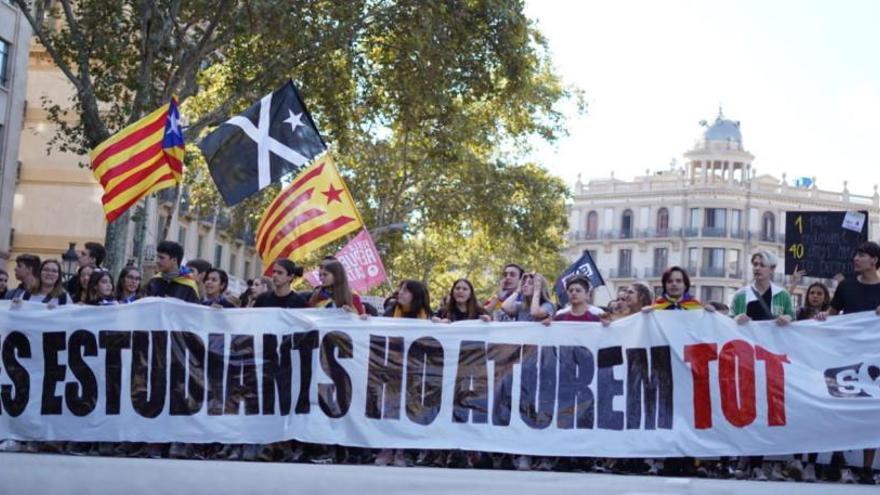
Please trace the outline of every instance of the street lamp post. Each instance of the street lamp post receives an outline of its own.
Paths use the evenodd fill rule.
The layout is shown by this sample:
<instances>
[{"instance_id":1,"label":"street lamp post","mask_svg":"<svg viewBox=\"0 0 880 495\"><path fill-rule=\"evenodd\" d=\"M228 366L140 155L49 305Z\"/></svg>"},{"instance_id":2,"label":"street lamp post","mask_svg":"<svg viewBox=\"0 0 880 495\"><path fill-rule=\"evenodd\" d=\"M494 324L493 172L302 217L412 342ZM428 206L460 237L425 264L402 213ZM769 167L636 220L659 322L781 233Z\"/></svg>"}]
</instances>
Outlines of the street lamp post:
<instances>
[{"instance_id":1,"label":"street lamp post","mask_svg":"<svg viewBox=\"0 0 880 495\"><path fill-rule=\"evenodd\" d=\"M68 250L62 254L62 260L63 282L67 282L70 278L74 276L77 268L78 256L75 247L76 243L70 241Z\"/></svg>"}]
</instances>

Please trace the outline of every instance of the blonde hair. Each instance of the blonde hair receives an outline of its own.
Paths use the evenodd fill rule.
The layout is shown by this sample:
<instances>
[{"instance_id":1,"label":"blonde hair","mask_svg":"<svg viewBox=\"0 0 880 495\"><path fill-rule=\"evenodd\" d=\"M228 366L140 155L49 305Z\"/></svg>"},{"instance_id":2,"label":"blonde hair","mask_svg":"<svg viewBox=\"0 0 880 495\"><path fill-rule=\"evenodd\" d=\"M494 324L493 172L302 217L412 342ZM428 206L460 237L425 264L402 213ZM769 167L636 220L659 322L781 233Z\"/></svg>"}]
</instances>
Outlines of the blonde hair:
<instances>
[{"instance_id":1,"label":"blonde hair","mask_svg":"<svg viewBox=\"0 0 880 495\"><path fill-rule=\"evenodd\" d=\"M778 265L778 258L774 254L770 252L765 250L761 250L754 253L752 256L750 261L753 263L756 258L760 258L763 263L768 266L775 269Z\"/></svg>"}]
</instances>

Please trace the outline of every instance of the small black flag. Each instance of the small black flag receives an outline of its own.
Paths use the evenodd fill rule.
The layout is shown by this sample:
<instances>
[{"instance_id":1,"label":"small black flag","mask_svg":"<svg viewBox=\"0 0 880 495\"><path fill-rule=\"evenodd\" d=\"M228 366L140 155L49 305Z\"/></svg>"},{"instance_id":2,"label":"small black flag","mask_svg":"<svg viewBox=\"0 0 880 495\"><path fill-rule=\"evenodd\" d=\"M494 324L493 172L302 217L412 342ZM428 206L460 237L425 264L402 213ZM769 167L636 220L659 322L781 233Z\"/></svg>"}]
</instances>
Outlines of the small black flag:
<instances>
[{"instance_id":1,"label":"small black flag","mask_svg":"<svg viewBox=\"0 0 880 495\"><path fill-rule=\"evenodd\" d=\"M570 278L579 275L589 278L590 286L594 288L605 284L605 283L588 250L584 250L582 256L565 270L556 281L555 290L560 306L565 306L568 302L568 298L565 286L566 281Z\"/></svg>"},{"instance_id":2,"label":"small black flag","mask_svg":"<svg viewBox=\"0 0 880 495\"><path fill-rule=\"evenodd\" d=\"M199 145L206 159L212 178L227 205L232 206L291 172L296 172L305 167L310 160L324 151L326 147L298 91L292 81L288 81L283 87L257 101L243 113L229 119L202 140Z\"/></svg>"}]
</instances>

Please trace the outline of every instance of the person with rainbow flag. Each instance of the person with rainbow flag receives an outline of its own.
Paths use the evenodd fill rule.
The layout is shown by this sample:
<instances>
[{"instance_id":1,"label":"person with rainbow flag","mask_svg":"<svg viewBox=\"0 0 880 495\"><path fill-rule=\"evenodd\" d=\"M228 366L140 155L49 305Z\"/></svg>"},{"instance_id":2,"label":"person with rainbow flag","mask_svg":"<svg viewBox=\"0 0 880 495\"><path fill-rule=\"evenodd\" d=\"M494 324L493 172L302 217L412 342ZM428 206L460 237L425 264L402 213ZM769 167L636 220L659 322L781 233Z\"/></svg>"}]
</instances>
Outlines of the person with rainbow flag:
<instances>
[{"instance_id":1,"label":"person with rainbow flag","mask_svg":"<svg viewBox=\"0 0 880 495\"><path fill-rule=\"evenodd\" d=\"M648 310L692 310L703 309L703 304L693 297L689 292L691 286L689 277L686 271L682 268L678 266L672 266L663 273L662 278L663 293L660 297L656 298L653 304L645 309Z\"/></svg>"}]
</instances>

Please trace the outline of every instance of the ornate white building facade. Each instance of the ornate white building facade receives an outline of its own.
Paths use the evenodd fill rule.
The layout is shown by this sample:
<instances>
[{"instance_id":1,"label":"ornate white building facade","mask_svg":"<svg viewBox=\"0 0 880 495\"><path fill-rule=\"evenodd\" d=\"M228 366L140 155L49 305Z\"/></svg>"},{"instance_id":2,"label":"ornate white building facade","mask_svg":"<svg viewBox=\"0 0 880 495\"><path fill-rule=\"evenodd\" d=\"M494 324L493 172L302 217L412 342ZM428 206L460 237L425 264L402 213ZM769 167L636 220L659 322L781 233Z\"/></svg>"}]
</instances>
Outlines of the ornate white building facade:
<instances>
[{"instance_id":1,"label":"ornate white building facade","mask_svg":"<svg viewBox=\"0 0 880 495\"><path fill-rule=\"evenodd\" d=\"M837 192L818 189L815 178L790 186L784 173L781 179L768 175L758 176L752 166L754 156L744 148L739 122L726 119L719 109L718 117L705 131L693 148L684 154L686 166L650 173L627 182L611 178L589 180L585 185L578 178L569 212L569 245L566 255L574 261L585 250L589 250L613 294L616 287L636 281L643 281L659 292L661 274L669 266L678 265L687 269L691 277L692 293L701 300L729 303L734 292L751 280L750 254L764 248L784 259L785 212L795 210L869 210L869 239L876 240L880 223L880 197L875 184L873 197L849 194L846 181L842 191ZM596 290L595 303L602 304L608 300L609 291ZM787 283L780 265L776 274L776 283ZM800 294L812 279L806 278L795 293Z\"/></svg>"}]
</instances>

